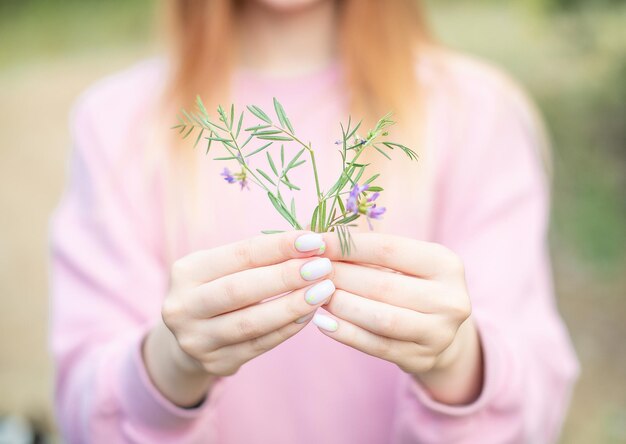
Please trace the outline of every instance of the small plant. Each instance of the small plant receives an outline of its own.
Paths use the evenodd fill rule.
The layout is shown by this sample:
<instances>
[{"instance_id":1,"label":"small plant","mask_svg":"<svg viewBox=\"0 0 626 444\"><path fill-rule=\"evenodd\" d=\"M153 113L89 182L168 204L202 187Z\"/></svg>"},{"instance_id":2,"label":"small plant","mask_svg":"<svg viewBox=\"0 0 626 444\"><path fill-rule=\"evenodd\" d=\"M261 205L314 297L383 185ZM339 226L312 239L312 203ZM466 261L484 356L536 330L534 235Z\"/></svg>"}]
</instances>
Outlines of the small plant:
<instances>
[{"instance_id":1,"label":"small plant","mask_svg":"<svg viewBox=\"0 0 626 444\"><path fill-rule=\"evenodd\" d=\"M239 184L242 190L249 189L251 183L265 191L270 202L281 216L295 229L302 229L303 225L297 220L295 200L292 196L289 204L282 198L281 187L300 192L300 187L291 181L289 174L310 160L313 172L317 204L310 219L310 229L317 232L337 232L343 255L348 255L354 246L349 229L359 217L365 216L371 230L371 219L380 219L387 209L378 206L376 202L383 189L374 183L380 174L364 175L369 164L357 162L365 150L374 149L390 160L388 151L398 148L411 160L417 160L417 154L406 146L380 139L388 135L387 128L395 123L386 115L362 138L356 133L362 125L360 121L353 127L351 117L345 126L341 123L342 138L334 143L338 145L342 164L342 171L333 185L327 191L321 190L314 148L297 137L292 125L279 101L274 97L274 106L277 122L259 107L252 105L246 108L258 121L258 125L242 129L245 110L238 114L232 104L228 112L221 106L217 107L218 123L211 120L202 100L198 97L196 101L197 110L193 112L181 111L178 125L173 127L185 138L196 132L194 147L198 145L203 136L208 141L206 151L208 155L213 143L218 142L226 151L225 155L213 160L235 162L239 165L234 172L226 166L221 174L229 184ZM267 165L265 169L252 167L250 160L254 157L265 157ZM268 148L274 144L280 144L280 158L275 160ZM265 230L266 234L281 232L276 230Z\"/></svg>"}]
</instances>

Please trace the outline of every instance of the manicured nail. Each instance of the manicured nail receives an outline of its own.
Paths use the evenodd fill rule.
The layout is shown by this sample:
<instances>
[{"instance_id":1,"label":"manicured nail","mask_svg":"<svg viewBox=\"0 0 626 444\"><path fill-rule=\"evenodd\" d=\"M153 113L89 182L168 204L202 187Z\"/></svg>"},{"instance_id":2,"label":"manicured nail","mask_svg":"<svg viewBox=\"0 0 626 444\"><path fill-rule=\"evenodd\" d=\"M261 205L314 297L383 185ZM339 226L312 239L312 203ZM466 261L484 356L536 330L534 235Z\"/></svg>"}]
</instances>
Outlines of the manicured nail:
<instances>
[{"instance_id":1,"label":"manicured nail","mask_svg":"<svg viewBox=\"0 0 626 444\"><path fill-rule=\"evenodd\" d=\"M332 269L331 261L327 258L317 258L306 263L301 267L300 272L302 278L308 281L315 280L330 273Z\"/></svg>"},{"instance_id":2,"label":"manicured nail","mask_svg":"<svg viewBox=\"0 0 626 444\"><path fill-rule=\"evenodd\" d=\"M332 281L327 279L317 284L309 289L305 294L305 301L311 305L315 305L321 302L333 294L335 290L335 287Z\"/></svg>"},{"instance_id":3,"label":"manicured nail","mask_svg":"<svg viewBox=\"0 0 626 444\"><path fill-rule=\"evenodd\" d=\"M333 318L322 314L316 314L313 318L313 323L321 329L333 332L338 329L338 325L337 321Z\"/></svg>"},{"instance_id":4,"label":"manicured nail","mask_svg":"<svg viewBox=\"0 0 626 444\"><path fill-rule=\"evenodd\" d=\"M298 237L295 242L295 247L298 251L303 252L307 252L315 250L325 249L325 244L322 237L319 233L308 233L310 234L305 234Z\"/></svg>"},{"instance_id":5,"label":"manicured nail","mask_svg":"<svg viewBox=\"0 0 626 444\"><path fill-rule=\"evenodd\" d=\"M313 312L298 318L294 323L301 324L306 322L314 316L315 312Z\"/></svg>"}]
</instances>

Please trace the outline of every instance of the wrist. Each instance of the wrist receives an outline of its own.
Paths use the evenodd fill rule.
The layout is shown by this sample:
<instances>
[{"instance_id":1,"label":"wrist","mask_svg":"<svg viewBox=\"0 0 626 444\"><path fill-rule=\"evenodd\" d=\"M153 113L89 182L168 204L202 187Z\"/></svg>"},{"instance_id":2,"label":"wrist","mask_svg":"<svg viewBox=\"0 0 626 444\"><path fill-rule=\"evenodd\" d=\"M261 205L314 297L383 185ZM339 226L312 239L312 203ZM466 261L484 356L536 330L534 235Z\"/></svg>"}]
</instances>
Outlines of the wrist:
<instances>
[{"instance_id":1,"label":"wrist","mask_svg":"<svg viewBox=\"0 0 626 444\"><path fill-rule=\"evenodd\" d=\"M482 352L478 332L471 317L460 326L454 342L441 354L434 367L426 373L412 376L427 390L433 399L446 404L455 405L469 404L477 399L481 392L483 383L483 373Z\"/></svg>"},{"instance_id":2,"label":"wrist","mask_svg":"<svg viewBox=\"0 0 626 444\"><path fill-rule=\"evenodd\" d=\"M185 407L192 407L201 403L217 378L205 371L201 364L183 351L179 346L174 335L161 321L147 335L143 344L142 354L145 366L152 382L162 395L178 406Z\"/></svg>"}]
</instances>

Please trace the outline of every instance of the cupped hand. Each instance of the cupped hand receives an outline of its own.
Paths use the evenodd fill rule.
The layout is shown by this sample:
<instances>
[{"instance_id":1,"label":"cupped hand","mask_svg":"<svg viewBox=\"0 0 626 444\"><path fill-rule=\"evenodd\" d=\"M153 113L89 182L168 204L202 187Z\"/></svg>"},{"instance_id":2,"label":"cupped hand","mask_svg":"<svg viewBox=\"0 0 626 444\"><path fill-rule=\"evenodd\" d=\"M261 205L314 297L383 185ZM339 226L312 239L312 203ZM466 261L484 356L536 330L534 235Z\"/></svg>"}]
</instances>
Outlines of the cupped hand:
<instances>
[{"instance_id":1,"label":"cupped hand","mask_svg":"<svg viewBox=\"0 0 626 444\"><path fill-rule=\"evenodd\" d=\"M164 303L162 311L164 322L174 334L181 349L208 372L220 376L233 374L247 361L273 348L301 330L313 313L336 289L331 280L321 280L332 272L330 259L311 257L324 251L324 244L320 235L299 232L259 236L233 244L192 254L175 263L172 270L171 290ZM285 294L265 302L261 301Z\"/></svg>"},{"instance_id":2,"label":"cupped hand","mask_svg":"<svg viewBox=\"0 0 626 444\"><path fill-rule=\"evenodd\" d=\"M336 289L331 280L324 278L332 273L332 262L327 258L316 257L324 252L325 245L321 235L302 231L259 236L216 248L193 253L177 261L172 267L170 289L162 307L162 323L156 326L148 336L144 346L144 360L151 378L164 396L180 405L191 405L199 401L211 385L210 380L236 373L243 364L275 347L301 330L311 318L316 309L332 295Z\"/></svg>"},{"instance_id":3,"label":"cupped hand","mask_svg":"<svg viewBox=\"0 0 626 444\"><path fill-rule=\"evenodd\" d=\"M352 233L355 246L349 256L343 256L336 236L330 233L325 236L327 247L325 255L333 261L334 272L331 278L338 289L324 308L334 316L316 314L313 321L327 336L363 352L392 362L424 384L438 400L455 404L471 402L480 392L482 381L481 352L477 332L472 321L470 299L466 286L463 263L458 256L444 246L402 237L373 233Z\"/></svg>"}]
</instances>

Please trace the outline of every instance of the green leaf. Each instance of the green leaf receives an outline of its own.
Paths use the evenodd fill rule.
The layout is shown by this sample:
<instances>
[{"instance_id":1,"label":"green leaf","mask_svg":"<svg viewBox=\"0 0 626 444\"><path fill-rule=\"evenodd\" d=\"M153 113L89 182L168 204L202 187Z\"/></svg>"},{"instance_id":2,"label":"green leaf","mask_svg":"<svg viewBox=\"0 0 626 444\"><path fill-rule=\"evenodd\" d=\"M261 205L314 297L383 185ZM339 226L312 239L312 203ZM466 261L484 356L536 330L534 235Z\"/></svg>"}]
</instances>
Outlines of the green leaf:
<instances>
[{"instance_id":1,"label":"green leaf","mask_svg":"<svg viewBox=\"0 0 626 444\"><path fill-rule=\"evenodd\" d=\"M249 135L249 136L246 140L240 147L242 149L252 140L254 136L253 135Z\"/></svg>"},{"instance_id":2,"label":"green leaf","mask_svg":"<svg viewBox=\"0 0 626 444\"><path fill-rule=\"evenodd\" d=\"M347 140L351 139L356 133L356 132L360 127L362 125L362 121L359 121L357 125L355 127L345 138Z\"/></svg>"},{"instance_id":3,"label":"green leaf","mask_svg":"<svg viewBox=\"0 0 626 444\"><path fill-rule=\"evenodd\" d=\"M282 143L281 146L280 156L281 162L281 168L284 168L284 146Z\"/></svg>"},{"instance_id":4,"label":"green leaf","mask_svg":"<svg viewBox=\"0 0 626 444\"><path fill-rule=\"evenodd\" d=\"M270 142L253 151L243 156L247 158L256 154L264 150L270 146L271 146L273 142Z\"/></svg>"},{"instance_id":5,"label":"green leaf","mask_svg":"<svg viewBox=\"0 0 626 444\"><path fill-rule=\"evenodd\" d=\"M234 160L238 158L235 156L230 156L228 157L216 157L212 159L215 160L222 161L227 160Z\"/></svg>"},{"instance_id":6,"label":"green leaf","mask_svg":"<svg viewBox=\"0 0 626 444\"><path fill-rule=\"evenodd\" d=\"M296 168L301 165L307 162L305 161L307 160L302 159L304 160L299 161L292 165L291 164L290 170Z\"/></svg>"},{"instance_id":7,"label":"green leaf","mask_svg":"<svg viewBox=\"0 0 626 444\"><path fill-rule=\"evenodd\" d=\"M298 160L305 150L305 148L303 148L294 156L285 169L285 172L289 171Z\"/></svg>"},{"instance_id":8,"label":"green leaf","mask_svg":"<svg viewBox=\"0 0 626 444\"><path fill-rule=\"evenodd\" d=\"M273 100L276 113L281 125L283 128L287 128L292 133L294 133L293 127L287 117L283 107L282 106L278 100L274 97Z\"/></svg>"},{"instance_id":9,"label":"green leaf","mask_svg":"<svg viewBox=\"0 0 626 444\"><path fill-rule=\"evenodd\" d=\"M265 136L272 135L281 134L284 132L281 130L260 130L262 131L257 131L252 134L255 136Z\"/></svg>"},{"instance_id":10,"label":"green leaf","mask_svg":"<svg viewBox=\"0 0 626 444\"><path fill-rule=\"evenodd\" d=\"M256 131L266 129L271 127L272 126L267 124L265 125L260 124L252 127L245 128L245 131L249 132L252 131Z\"/></svg>"},{"instance_id":11,"label":"green leaf","mask_svg":"<svg viewBox=\"0 0 626 444\"><path fill-rule=\"evenodd\" d=\"M359 218L360 216L360 214L358 213L354 213L350 215L343 218L336 222L334 223L337 225L344 225L349 223Z\"/></svg>"},{"instance_id":12,"label":"green leaf","mask_svg":"<svg viewBox=\"0 0 626 444\"><path fill-rule=\"evenodd\" d=\"M236 133L235 138L238 138L240 133L243 121L244 114L245 113L241 112L240 117L239 119Z\"/></svg>"},{"instance_id":13,"label":"green leaf","mask_svg":"<svg viewBox=\"0 0 626 444\"><path fill-rule=\"evenodd\" d=\"M382 187L378 186L373 186L368 188L368 191L373 192L379 192L385 190Z\"/></svg>"},{"instance_id":14,"label":"green leaf","mask_svg":"<svg viewBox=\"0 0 626 444\"><path fill-rule=\"evenodd\" d=\"M279 213L284 218L295 228L300 229L300 227L298 223L291 215L286 209L282 200L278 200L271 192L268 192L268 197L273 205Z\"/></svg>"},{"instance_id":15,"label":"green leaf","mask_svg":"<svg viewBox=\"0 0 626 444\"><path fill-rule=\"evenodd\" d=\"M224 138L222 137L212 136L207 138L210 140L211 140L223 143L232 143L232 140L230 139Z\"/></svg>"},{"instance_id":16,"label":"green leaf","mask_svg":"<svg viewBox=\"0 0 626 444\"><path fill-rule=\"evenodd\" d=\"M316 206L315 208L312 216L310 226L311 224L311 230L314 232L318 231L316 226L318 217L319 206Z\"/></svg>"},{"instance_id":17,"label":"green leaf","mask_svg":"<svg viewBox=\"0 0 626 444\"><path fill-rule=\"evenodd\" d=\"M379 174L375 174L366 181L365 180L364 184L369 184L373 182L375 180L381 175Z\"/></svg>"},{"instance_id":18,"label":"green leaf","mask_svg":"<svg viewBox=\"0 0 626 444\"><path fill-rule=\"evenodd\" d=\"M291 215L292 215L294 219L297 219L296 212L296 208L294 196L293 198L292 196L290 208Z\"/></svg>"},{"instance_id":19,"label":"green leaf","mask_svg":"<svg viewBox=\"0 0 626 444\"><path fill-rule=\"evenodd\" d=\"M199 110L208 118L208 113L206 109L200 96L198 94L196 97L196 104Z\"/></svg>"},{"instance_id":20,"label":"green leaf","mask_svg":"<svg viewBox=\"0 0 626 444\"><path fill-rule=\"evenodd\" d=\"M253 114L253 115L269 124L273 123L272 122L270 118L258 107L253 105L251 105L246 108Z\"/></svg>"},{"instance_id":21,"label":"green leaf","mask_svg":"<svg viewBox=\"0 0 626 444\"><path fill-rule=\"evenodd\" d=\"M357 175L354 179L354 182L357 183L359 183L358 182L362 176L365 170L365 167L361 167L358 174Z\"/></svg>"},{"instance_id":22,"label":"green leaf","mask_svg":"<svg viewBox=\"0 0 626 444\"><path fill-rule=\"evenodd\" d=\"M266 155L268 160L268 162L272 170L276 176L280 176L279 175L273 160L269 151L266 151Z\"/></svg>"},{"instance_id":23,"label":"green leaf","mask_svg":"<svg viewBox=\"0 0 626 444\"><path fill-rule=\"evenodd\" d=\"M273 185L275 186L276 185L274 181L263 171L257 168L256 171L260 174L269 182Z\"/></svg>"},{"instance_id":24,"label":"green leaf","mask_svg":"<svg viewBox=\"0 0 626 444\"><path fill-rule=\"evenodd\" d=\"M283 233L286 231L282 230L262 230L261 233L264 234L274 234Z\"/></svg>"},{"instance_id":25,"label":"green leaf","mask_svg":"<svg viewBox=\"0 0 626 444\"><path fill-rule=\"evenodd\" d=\"M186 139L191 133L194 129L194 127L192 126L190 126L188 131L183 135L183 139Z\"/></svg>"},{"instance_id":26,"label":"green leaf","mask_svg":"<svg viewBox=\"0 0 626 444\"><path fill-rule=\"evenodd\" d=\"M294 140L291 137L274 135L263 135L261 136L257 136L257 138L263 140L282 141L290 141Z\"/></svg>"},{"instance_id":27,"label":"green leaf","mask_svg":"<svg viewBox=\"0 0 626 444\"><path fill-rule=\"evenodd\" d=\"M201 137L204 131L204 128L201 128L195 141L193 147L195 148L198 144Z\"/></svg>"},{"instance_id":28,"label":"green leaf","mask_svg":"<svg viewBox=\"0 0 626 444\"><path fill-rule=\"evenodd\" d=\"M341 199L338 194L336 197L336 200L338 204L342 214L345 214L346 212L346 210L342 199Z\"/></svg>"},{"instance_id":29,"label":"green leaf","mask_svg":"<svg viewBox=\"0 0 626 444\"><path fill-rule=\"evenodd\" d=\"M375 149L388 159L391 160L391 157L381 149L379 147L375 146L374 147Z\"/></svg>"},{"instance_id":30,"label":"green leaf","mask_svg":"<svg viewBox=\"0 0 626 444\"><path fill-rule=\"evenodd\" d=\"M290 182L290 181L283 177L281 177L280 180L283 183L289 188L292 190L296 190L300 192L301 188Z\"/></svg>"}]
</instances>

